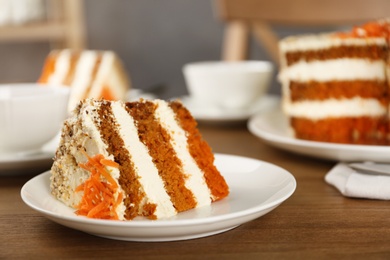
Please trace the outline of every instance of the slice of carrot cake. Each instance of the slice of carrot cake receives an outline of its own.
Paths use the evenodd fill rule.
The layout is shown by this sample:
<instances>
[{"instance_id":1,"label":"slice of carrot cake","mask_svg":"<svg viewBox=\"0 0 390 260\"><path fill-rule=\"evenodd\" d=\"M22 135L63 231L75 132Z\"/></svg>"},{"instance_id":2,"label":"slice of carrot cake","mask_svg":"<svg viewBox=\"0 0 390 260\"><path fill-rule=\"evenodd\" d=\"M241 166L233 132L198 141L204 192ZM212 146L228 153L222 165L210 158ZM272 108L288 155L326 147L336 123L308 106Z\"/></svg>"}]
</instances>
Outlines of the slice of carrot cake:
<instances>
[{"instance_id":1,"label":"slice of carrot cake","mask_svg":"<svg viewBox=\"0 0 390 260\"><path fill-rule=\"evenodd\" d=\"M167 102L160 100L123 103L118 101L88 99L79 103L73 114L64 124L60 143L51 170L51 192L59 200L76 209L77 214L95 218L130 220L138 216L143 216L153 219L170 217L180 212L210 204L227 196L229 192L228 185L214 164L214 156L209 145L203 140L194 119L186 108L178 101Z\"/></svg>"},{"instance_id":2,"label":"slice of carrot cake","mask_svg":"<svg viewBox=\"0 0 390 260\"><path fill-rule=\"evenodd\" d=\"M121 61L117 55L111 51L89 50L77 51L79 50L62 49L64 50L52 50L47 57L38 82L45 84L63 85L72 88L69 104L69 112L73 109L80 100L87 98L101 98L109 100L125 100L127 92L131 85L129 77L126 72Z\"/></svg>"}]
</instances>

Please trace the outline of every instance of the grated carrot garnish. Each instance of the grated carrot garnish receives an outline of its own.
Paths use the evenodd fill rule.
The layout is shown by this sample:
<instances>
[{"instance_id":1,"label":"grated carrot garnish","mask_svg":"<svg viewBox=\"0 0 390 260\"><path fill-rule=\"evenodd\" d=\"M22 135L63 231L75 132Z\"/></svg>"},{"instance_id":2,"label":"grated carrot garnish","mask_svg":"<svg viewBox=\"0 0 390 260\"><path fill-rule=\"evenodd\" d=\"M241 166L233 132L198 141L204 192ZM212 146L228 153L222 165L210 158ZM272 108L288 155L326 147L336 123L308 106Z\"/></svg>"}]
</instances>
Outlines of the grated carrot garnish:
<instances>
[{"instance_id":1,"label":"grated carrot garnish","mask_svg":"<svg viewBox=\"0 0 390 260\"><path fill-rule=\"evenodd\" d=\"M390 26L387 22L383 23L375 21L373 22L369 22L360 26L355 26L351 31L347 32L340 32L335 35L341 38L348 38L353 37L357 38L366 37L383 37L387 39L388 40L390 40Z\"/></svg>"},{"instance_id":2,"label":"grated carrot garnish","mask_svg":"<svg viewBox=\"0 0 390 260\"><path fill-rule=\"evenodd\" d=\"M105 159L101 159L100 162L102 165L107 166L113 167L115 168L119 168L119 164L113 161Z\"/></svg>"},{"instance_id":3,"label":"grated carrot garnish","mask_svg":"<svg viewBox=\"0 0 390 260\"><path fill-rule=\"evenodd\" d=\"M115 200L115 196L114 196L118 189L118 185L114 179L109 173L105 167L108 166L117 168L120 166L116 162L106 159L100 154L90 157L86 152L82 150L83 154L88 158L87 162L79 165L82 168L90 172L91 174L89 178L75 189L76 192L84 192L83 196L77 208L76 214L86 216L90 218L107 219L113 219L117 220L118 216L116 210L123 198L123 196L120 192ZM103 181L104 178L107 182Z\"/></svg>"}]
</instances>

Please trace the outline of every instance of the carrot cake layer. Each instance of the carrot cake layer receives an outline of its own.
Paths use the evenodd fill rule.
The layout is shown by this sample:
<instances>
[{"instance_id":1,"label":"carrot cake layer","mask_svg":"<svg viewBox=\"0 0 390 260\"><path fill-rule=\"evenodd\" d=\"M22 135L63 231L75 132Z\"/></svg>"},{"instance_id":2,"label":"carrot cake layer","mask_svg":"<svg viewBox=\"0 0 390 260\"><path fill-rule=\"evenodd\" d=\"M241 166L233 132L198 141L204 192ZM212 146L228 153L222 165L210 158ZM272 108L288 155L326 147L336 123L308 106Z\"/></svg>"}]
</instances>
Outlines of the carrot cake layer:
<instances>
[{"instance_id":1,"label":"carrot cake layer","mask_svg":"<svg viewBox=\"0 0 390 260\"><path fill-rule=\"evenodd\" d=\"M386 135L387 135L386 130L387 129L386 122L386 118L380 117L376 118L370 117L343 117L341 118L329 118L317 120L313 120L300 118L291 118L291 124L297 134L297 138L314 141L340 143L369 144L382 145L387 144Z\"/></svg>"},{"instance_id":2,"label":"carrot cake layer","mask_svg":"<svg viewBox=\"0 0 390 260\"><path fill-rule=\"evenodd\" d=\"M205 140L203 140L199 131L197 127L197 122L193 118L189 111L183 107L182 103L177 102L173 102L169 104L171 108L175 113L180 127L184 129L187 133L187 143L189 151L191 155L194 159L199 168L203 169L205 178L207 184L210 188L211 195L213 200L217 200L226 197L228 194L228 188L227 184L222 176L220 175L218 170L213 163L214 161L214 155L210 147Z\"/></svg>"},{"instance_id":3,"label":"carrot cake layer","mask_svg":"<svg viewBox=\"0 0 390 260\"><path fill-rule=\"evenodd\" d=\"M331 47L324 49L320 49L304 51L300 50L287 52L286 55L287 65L290 66L302 60L308 62L313 61L334 59L347 58L361 58L371 60L383 59L387 58L388 54L388 47L383 41L383 45L370 45L370 44L358 46L354 45L346 45Z\"/></svg>"},{"instance_id":4,"label":"carrot cake layer","mask_svg":"<svg viewBox=\"0 0 390 260\"><path fill-rule=\"evenodd\" d=\"M290 88L291 102L299 101L308 99L311 100L324 100L332 98L338 99L345 98L352 98L358 96L362 98L374 98L379 99L382 103L387 104L388 98L388 85L386 81L365 80L345 81L327 81L323 82L313 81L304 82L290 81Z\"/></svg>"}]
</instances>

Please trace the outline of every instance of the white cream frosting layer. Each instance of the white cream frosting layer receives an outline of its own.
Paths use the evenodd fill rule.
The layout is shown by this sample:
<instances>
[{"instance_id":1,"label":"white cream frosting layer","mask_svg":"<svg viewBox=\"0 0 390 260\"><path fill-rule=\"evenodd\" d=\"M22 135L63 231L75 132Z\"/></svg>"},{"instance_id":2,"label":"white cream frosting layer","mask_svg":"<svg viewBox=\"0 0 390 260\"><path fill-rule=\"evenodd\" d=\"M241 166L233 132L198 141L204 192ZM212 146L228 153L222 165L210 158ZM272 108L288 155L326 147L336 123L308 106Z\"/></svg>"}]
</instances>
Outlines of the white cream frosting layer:
<instances>
[{"instance_id":1,"label":"white cream frosting layer","mask_svg":"<svg viewBox=\"0 0 390 260\"><path fill-rule=\"evenodd\" d=\"M138 179L146 196L145 203L152 203L157 205L155 214L157 218L169 217L174 215L177 213L164 187L164 183L162 179L158 174L158 170L153 162L152 158L149 154L147 147L139 140L137 128L133 119L127 112L121 102L112 102L111 105L114 116L119 126L119 133L124 142L124 145L131 155L131 159L135 166L139 178Z\"/></svg>"},{"instance_id":2,"label":"white cream frosting layer","mask_svg":"<svg viewBox=\"0 0 390 260\"><path fill-rule=\"evenodd\" d=\"M48 84L62 84L65 80L68 74L68 72L70 67L70 63L71 51L69 50L61 50L63 51L59 51L58 57L56 60L54 68L54 72L49 76L48 80Z\"/></svg>"},{"instance_id":3,"label":"white cream frosting layer","mask_svg":"<svg viewBox=\"0 0 390 260\"><path fill-rule=\"evenodd\" d=\"M330 99L323 101L309 101L287 102L286 99L283 103L283 108L286 114L290 116L297 117L301 117L309 119L316 120L333 117L351 117L370 116L374 117L379 116L385 116L387 110L386 106L382 105L378 100L374 99L365 99L356 97L351 99L344 99L340 100L334 99Z\"/></svg>"},{"instance_id":4,"label":"white cream frosting layer","mask_svg":"<svg viewBox=\"0 0 390 260\"><path fill-rule=\"evenodd\" d=\"M97 53L93 51L86 51L82 52L75 69L73 80L71 83L72 90L72 94L69 101L69 110L73 109L77 104L81 100L85 98L88 90L91 84L92 79L92 75L95 64L97 60Z\"/></svg>"},{"instance_id":5,"label":"white cream frosting layer","mask_svg":"<svg viewBox=\"0 0 390 260\"><path fill-rule=\"evenodd\" d=\"M333 34L321 34L317 35L313 35L293 36L288 37L279 42L279 47L281 52L283 53L295 51L299 51L318 50L325 49L333 47L346 46L358 46L377 45L381 45L386 46L387 44L385 38L381 37L359 38L340 38Z\"/></svg>"},{"instance_id":6,"label":"white cream frosting layer","mask_svg":"<svg viewBox=\"0 0 390 260\"><path fill-rule=\"evenodd\" d=\"M336 59L321 61L314 61L310 62L300 61L288 67L283 68L279 76L280 81L284 84L286 84L290 81L306 82L312 80L321 82L335 80L385 80L386 76L385 69L386 71L386 63L382 60L373 61L366 59L362 59L345 58L341 59Z\"/></svg>"},{"instance_id":7,"label":"white cream frosting layer","mask_svg":"<svg viewBox=\"0 0 390 260\"><path fill-rule=\"evenodd\" d=\"M110 72L113 66L115 58L115 54L110 51L106 51L101 53L102 56L99 68L95 77L95 79L93 83L92 84L91 89L89 93L89 97L93 98L97 98L101 95L103 88L104 87L108 77L110 76Z\"/></svg>"},{"instance_id":8,"label":"white cream frosting layer","mask_svg":"<svg viewBox=\"0 0 390 260\"><path fill-rule=\"evenodd\" d=\"M186 174L185 185L193 194L197 202L197 207L211 204L211 193L208 187L204 178L204 174L198 166L196 162L189 152L187 144L187 138L186 133L179 125L177 121L174 113L167 103L161 100L156 100L155 103L157 103L157 107L155 116L159 120L161 125L166 129L168 133L171 133L171 143L178 157L182 162L184 174Z\"/></svg>"}]
</instances>

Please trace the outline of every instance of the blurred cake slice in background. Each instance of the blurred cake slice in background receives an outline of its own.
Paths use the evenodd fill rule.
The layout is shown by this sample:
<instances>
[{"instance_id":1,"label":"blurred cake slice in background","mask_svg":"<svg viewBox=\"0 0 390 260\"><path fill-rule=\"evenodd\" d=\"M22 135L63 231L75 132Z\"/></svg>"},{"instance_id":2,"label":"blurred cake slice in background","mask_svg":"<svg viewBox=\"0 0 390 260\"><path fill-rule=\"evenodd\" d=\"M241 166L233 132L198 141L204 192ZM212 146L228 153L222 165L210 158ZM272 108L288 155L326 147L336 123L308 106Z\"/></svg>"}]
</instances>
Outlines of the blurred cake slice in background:
<instances>
[{"instance_id":1,"label":"blurred cake slice in background","mask_svg":"<svg viewBox=\"0 0 390 260\"><path fill-rule=\"evenodd\" d=\"M41 75L38 82L44 84L66 85L72 88L69 104L69 110L73 110L79 101L88 98L112 100L125 100L127 91L130 89L131 85L130 79L126 72L120 59L114 52L110 51L85 50L79 51L67 49L62 50L55 50L51 51L46 59Z\"/></svg>"},{"instance_id":2,"label":"blurred cake slice in background","mask_svg":"<svg viewBox=\"0 0 390 260\"><path fill-rule=\"evenodd\" d=\"M284 39L280 42L281 66L279 74L279 79L282 85L283 108L290 121L291 130L297 138L315 141L356 144L372 144L381 145L389 143L389 105L390 97L389 85L390 24L389 20L378 20L355 28L348 32L338 32L309 35L291 36Z\"/></svg>"}]
</instances>

